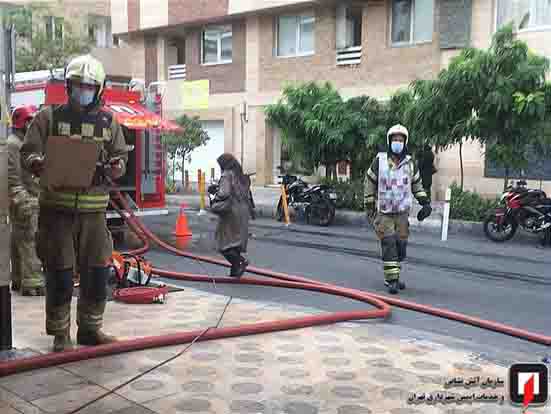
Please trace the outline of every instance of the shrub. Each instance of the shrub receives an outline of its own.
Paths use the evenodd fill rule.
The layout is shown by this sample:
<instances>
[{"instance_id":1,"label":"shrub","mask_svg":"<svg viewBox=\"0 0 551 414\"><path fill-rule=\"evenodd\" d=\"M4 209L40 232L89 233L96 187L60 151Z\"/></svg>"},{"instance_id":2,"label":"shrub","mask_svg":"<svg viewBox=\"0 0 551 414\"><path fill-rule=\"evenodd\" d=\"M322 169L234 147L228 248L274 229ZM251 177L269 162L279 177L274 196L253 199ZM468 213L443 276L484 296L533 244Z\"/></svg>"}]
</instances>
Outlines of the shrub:
<instances>
[{"instance_id":1,"label":"shrub","mask_svg":"<svg viewBox=\"0 0 551 414\"><path fill-rule=\"evenodd\" d=\"M336 190L338 198L336 203L337 209L342 209L358 211L363 211L364 188L363 180L356 180L351 182L332 180L324 178L321 183L332 186Z\"/></svg>"},{"instance_id":2,"label":"shrub","mask_svg":"<svg viewBox=\"0 0 551 414\"><path fill-rule=\"evenodd\" d=\"M483 221L488 211L497 207L499 203L498 199L491 200L482 198L478 193L469 191L462 191L460 187L454 182L450 187L452 192L451 196L450 211L450 218L453 219L479 222Z\"/></svg>"}]
</instances>

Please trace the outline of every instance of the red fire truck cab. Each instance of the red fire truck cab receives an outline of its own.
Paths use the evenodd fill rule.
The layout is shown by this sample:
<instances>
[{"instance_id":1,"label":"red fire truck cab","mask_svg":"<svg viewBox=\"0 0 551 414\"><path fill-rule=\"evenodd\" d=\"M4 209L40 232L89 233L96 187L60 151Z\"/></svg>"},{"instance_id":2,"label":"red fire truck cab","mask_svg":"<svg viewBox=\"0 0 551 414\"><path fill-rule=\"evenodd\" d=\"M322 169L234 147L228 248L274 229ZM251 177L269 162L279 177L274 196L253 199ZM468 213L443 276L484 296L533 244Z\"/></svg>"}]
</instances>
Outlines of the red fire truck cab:
<instances>
[{"instance_id":1,"label":"red fire truck cab","mask_svg":"<svg viewBox=\"0 0 551 414\"><path fill-rule=\"evenodd\" d=\"M165 188L166 165L161 140L161 132L166 131L175 131L180 129L179 125L164 119L160 116L146 109L140 102L140 93L114 87L105 89L103 98L105 110L110 111L122 126L127 144L134 148L129 153L126 175L117 181L120 190L134 210L135 216L166 215ZM66 103L67 97L64 82L53 78L46 83L44 105L56 105ZM129 235L124 222L116 211L109 209L107 213L108 225L116 241L120 241Z\"/></svg>"}]
</instances>

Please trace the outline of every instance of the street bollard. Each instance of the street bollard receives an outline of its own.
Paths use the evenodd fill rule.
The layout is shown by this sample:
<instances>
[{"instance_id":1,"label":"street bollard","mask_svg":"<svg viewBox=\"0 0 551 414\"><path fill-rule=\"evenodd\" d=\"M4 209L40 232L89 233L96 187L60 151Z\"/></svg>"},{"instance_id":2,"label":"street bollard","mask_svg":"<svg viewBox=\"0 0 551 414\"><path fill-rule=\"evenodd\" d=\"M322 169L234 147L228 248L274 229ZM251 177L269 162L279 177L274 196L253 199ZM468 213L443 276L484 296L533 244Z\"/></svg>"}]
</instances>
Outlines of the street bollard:
<instances>
[{"instance_id":1,"label":"street bollard","mask_svg":"<svg viewBox=\"0 0 551 414\"><path fill-rule=\"evenodd\" d=\"M445 198L445 202L443 215L442 226L442 241L447 241L448 237L449 220L450 212L451 193L451 189L449 187L446 191Z\"/></svg>"},{"instance_id":2,"label":"street bollard","mask_svg":"<svg viewBox=\"0 0 551 414\"><path fill-rule=\"evenodd\" d=\"M288 227L290 223L289 211L288 208L287 197L284 185L281 185L282 201L284 212L285 218L285 222Z\"/></svg>"},{"instance_id":3,"label":"street bollard","mask_svg":"<svg viewBox=\"0 0 551 414\"><path fill-rule=\"evenodd\" d=\"M197 189L200 194L201 189L200 191L200 185L202 177L202 173L201 169L198 169L197 174L197 181L198 185Z\"/></svg>"},{"instance_id":4,"label":"street bollard","mask_svg":"<svg viewBox=\"0 0 551 414\"><path fill-rule=\"evenodd\" d=\"M200 210L198 214L200 215L204 215L206 213L205 208L205 180L206 178L205 173L201 173L201 170L199 170L199 181L198 186L199 184L200 202Z\"/></svg>"}]
</instances>

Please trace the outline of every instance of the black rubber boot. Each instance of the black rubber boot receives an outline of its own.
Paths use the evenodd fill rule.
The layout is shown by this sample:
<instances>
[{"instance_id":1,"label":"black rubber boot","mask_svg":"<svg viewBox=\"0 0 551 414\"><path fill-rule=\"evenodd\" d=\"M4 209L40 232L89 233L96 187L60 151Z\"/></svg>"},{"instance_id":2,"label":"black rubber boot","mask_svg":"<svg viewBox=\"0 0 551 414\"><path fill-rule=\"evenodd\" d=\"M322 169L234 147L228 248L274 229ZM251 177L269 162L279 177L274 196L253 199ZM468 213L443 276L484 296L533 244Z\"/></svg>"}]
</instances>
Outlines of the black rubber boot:
<instances>
[{"instance_id":1,"label":"black rubber boot","mask_svg":"<svg viewBox=\"0 0 551 414\"><path fill-rule=\"evenodd\" d=\"M244 274L249 264L248 260L242 256L240 256L239 276L240 277Z\"/></svg>"},{"instance_id":2,"label":"black rubber boot","mask_svg":"<svg viewBox=\"0 0 551 414\"><path fill-rule=\"evenodd\" d=\"M395 279L397 280L387 281L385 279L385 286L387 286L389 293L394 295L397 294L400 288L400 284L399 280Z\"/></svg>"},{"instance_id":3,"label":"black rubber boot","mask_svg":"<svg viewBox=\"0 0 551 414\"><path fill-rule=\"evenodd\" d=\"M223 254L227 261L231 264L231 268L229 276L231 277L238 278L243 274L244 270L242 267L242 262L240 254L238 249L227 249Z\"/></svg>"},{"instance_id":4,"label":"black rubber boot","mask_svg":"<svg viewBox=\"0 0 551 414\"><path fill-rule=\"evenodd\" d=\"M56 352L62 352L74 349L74 346L71 340L70 335L70 329L67 329L65 334L57 334L54 336L53 351Z\"/></svg>"}]
</instances>

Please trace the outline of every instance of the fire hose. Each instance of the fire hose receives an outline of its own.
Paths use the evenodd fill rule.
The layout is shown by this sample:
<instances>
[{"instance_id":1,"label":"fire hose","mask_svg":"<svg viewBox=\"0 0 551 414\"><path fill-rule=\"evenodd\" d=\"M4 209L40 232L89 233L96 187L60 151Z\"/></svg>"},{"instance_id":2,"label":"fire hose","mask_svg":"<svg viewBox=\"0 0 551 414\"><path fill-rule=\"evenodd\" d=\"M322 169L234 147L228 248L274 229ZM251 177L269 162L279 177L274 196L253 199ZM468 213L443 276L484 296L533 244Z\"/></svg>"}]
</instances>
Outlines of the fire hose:
<instances>
[{"instance_id":1,"label":"fire hose","mask_svg":"<svg viewBox=\"0 0 551 414\"><path fill-rule=\"evenodd\" d=\"M238 280L227 277L212 277L204 275L177 272L156 268L151 269L153 274L170 279L183 281L229 283L297 289L324 293L348 298L372 305L377 309L355 311L339 312L236 326L211 329L206 332L200 330L132 339L94 347L86 347L60 353L53 353L0 363L0 377L22 372L111 355L160 347L179 345L196 341L205 341L315 326L354 320L362 320L389 317L391 312L390 305L455 321L515 337L547 346L551 345L551 337L447 310L349 288L345 288L300 277L249 266L246 272L270 278L266 279L243 277ZM144 243L143 247L130 253L143 254L148 250L150 241L170 252L180 256L229 268L227 262L211 257L196 255L178 249L162 241L154 234L136 217L119 192L115 192L112 204L115 209L128 224L130 228Z\"/></svg>"}]
</instances>

